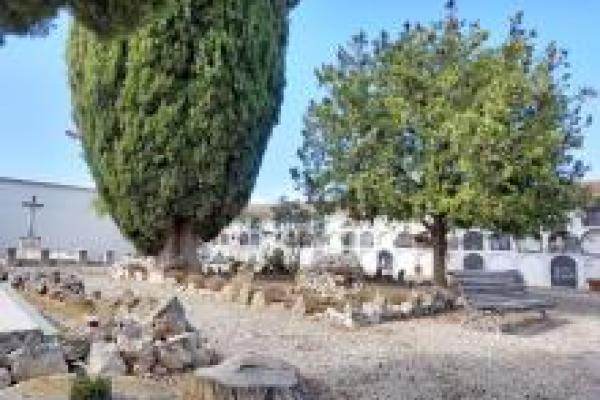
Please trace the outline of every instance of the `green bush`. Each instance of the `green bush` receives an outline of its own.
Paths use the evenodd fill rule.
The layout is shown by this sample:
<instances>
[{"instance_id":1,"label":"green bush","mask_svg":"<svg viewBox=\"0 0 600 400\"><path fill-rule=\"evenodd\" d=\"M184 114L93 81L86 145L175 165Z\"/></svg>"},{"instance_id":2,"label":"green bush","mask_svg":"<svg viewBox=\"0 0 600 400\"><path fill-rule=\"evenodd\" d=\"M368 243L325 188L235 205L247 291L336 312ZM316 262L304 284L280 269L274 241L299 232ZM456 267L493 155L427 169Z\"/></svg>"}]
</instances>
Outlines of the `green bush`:
<instances>
[{"instance_id":1,"label":"green bush","mask_svg":"<svg viewBox=\"0 0 600 400\"><path fill-rule=\"evenodd\" d=\"M77 376L72 384L69 399L72 400L112 400L112 384L110 379L101 377L92 378L87 376Z\"/></svg>"},{"instance_id":2,"label":"green bush","mask_svg":"<svg viewBox=\"0 0 600 400\"><path fill-rule=\"evenodd\" d=\"M267 255L265 262L265 269L267 273L278 274L283 274L286 272L285 267L285 255L284 251L280 248L275 248L271 254Z\"/></svg>"}]
</instances>

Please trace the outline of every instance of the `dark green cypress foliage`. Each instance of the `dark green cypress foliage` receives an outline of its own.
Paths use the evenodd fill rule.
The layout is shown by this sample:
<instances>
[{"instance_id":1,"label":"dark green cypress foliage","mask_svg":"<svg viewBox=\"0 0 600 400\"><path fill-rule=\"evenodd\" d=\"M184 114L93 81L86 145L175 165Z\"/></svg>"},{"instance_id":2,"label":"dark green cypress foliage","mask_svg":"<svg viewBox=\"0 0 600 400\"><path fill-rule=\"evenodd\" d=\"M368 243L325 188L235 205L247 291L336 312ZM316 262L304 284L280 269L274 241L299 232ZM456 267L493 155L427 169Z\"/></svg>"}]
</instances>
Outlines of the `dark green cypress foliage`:
<instances>
[{"instance_id":1,"label":"dark green cypress foliage","mask_svg":"<svg viewBox=\"0 0 600 400\"><path fill-rule=\"evenodd\" d=\"M285 0L182 0L165 17L140 29L127 40L102 41L80 24L74 25L70 37L68 55L75 119L81 132L85 157L97 184L102 199L121 230L142 251L153 256L162 253L172 238L180 248L180 236L187 231L205 241L210 240L245 207L253 188L272 129L278 121L283 96L285 52L288 33L288 14L293 2Z\"/></svg>"},{"instance_id":2,"label":"dark green cypress foliage","mask_svg":"<svg viewBox=\"0 0 600 400\"><path fill-rule=\"evenodd\" d=\"M6 34L27 35L43 35L47 34L53 20L61 9L69 11L82 23L99 34L106 36L128 32L155 14L172 0L0 0L0 43Z\"/></svg>"}]
</instances>

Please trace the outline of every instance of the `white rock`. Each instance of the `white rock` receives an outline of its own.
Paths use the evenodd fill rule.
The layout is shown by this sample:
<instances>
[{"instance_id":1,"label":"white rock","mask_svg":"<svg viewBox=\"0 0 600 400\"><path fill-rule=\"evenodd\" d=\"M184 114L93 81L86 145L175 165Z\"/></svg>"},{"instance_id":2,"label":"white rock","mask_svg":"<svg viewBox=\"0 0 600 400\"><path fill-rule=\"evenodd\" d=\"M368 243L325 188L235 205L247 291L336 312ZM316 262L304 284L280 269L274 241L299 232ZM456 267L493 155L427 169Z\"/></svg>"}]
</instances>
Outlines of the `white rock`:
<instances>
[{"instance_id":1,"label":"white rock","mask_svg":"<svg viewBox=\"0 0 600 400\"><path fill-rule=\"evenodd\" d=\"M151 313L148 323L151 327L152 333L154 339L166 339L169 337L178 335L192 330L192 328L186 317L184 308L177 297L172 297L164 302Z\"/></svg>"},{"instance_id":2,"label":"white rock","mask_svg":"<svg viewBox=\"0 0 600 400\"><path fill-rule=\"evenodd\" d=\"M9 371L5 368L0 368L0 390L5 388L11 385L11 381L12 379Z\"/></svg>"},{"instance_id":3,"label":"white rock","mask_svg":"<svg viewBox=\"0 0 600 400\"><path fill-rule=\"evenodd\" d=\"M152 338L145 338L143 339L133 340L128 342L127 345L119 348L126 364L130 366L135 375L143 375L151 372L156 364L157 360L156 350Z\"/></svg>"},{"instance_id":4,"label":"white rock","mask_svg":"<svg viewBox=\"0 0 600 400\"><path fill-rule=\"evenodd\" d=\"M221 398L218 394L227 393L233 398L261 400L272 399L284 400L291 399L300 400L304 399L304 392L301 387L300 378L295 368L284 362L273 358L251 354L245 354L228 359L216 367L199 369L188 380L184 391L190 396L187 398Z\"/></svg>"},{"instance_id":5,"label":"white rock","mask_svg":"<svg viewBox=\"0 0 600 400\"><path fill-rule=\"evenodd\" d=\"M366 323L371 324L377 324L381 323L381 322L385 309L383 305L378 303L372 302L366 302L368 303L363 303L362 308L362 313Z\"/></svg>"},{"instance_id":6,"label":"white rock","mask_svg":"<svg viewBox=\"0 0 600 400\"><path fill-rule=\"evenodd\" d=\"M252 300L251 304L253 308L257 309L261 309L265 307L266 305L266 301L265 297L264 292L259 290L252 296Z\"/></svg>"},{"instance_id":7,"label":"white rock","mask_svg":"<svg viewBox=\"0 0 600 400\"><path fill-rule=\"evenodd\" d=\"M326 318L336 325L341 326L348 328L355 328L356 324L354 319L352 313L348 313L347 310L344 312L340 312L335 309L331 307L326 310L325 315Z\"/></svg>"},{"instance_id":8,"label":"white rock","mask_svg":"<svg viewBox=\"0 0 600 400\"><path fill-rule=\"evenodd\" d=\"M250 301L251 291L251 285L246 283L245 283L241 285L237 299L238 303L242 305L248 305Z\"/></svg>"},{"instance_id":9,"label":"white rock","mask_svg":"<svg viewBox=\"0 0 600 400\"><path fill-rule=\"evenodd\" d=\"M131 315L126 315L126 316L119 318L117 322L117 325L113 334L115 337L124 336L130 339L137 339L141 338L142 334L142 326L141 322Z\"/></svg>"},{"instance_id":10,"label":"white rock","mask_svg":"<svg viewBox=\"0 0 600 400\"><path fill-rule=\"evenodd\" d=\"M117 345L113 343L96 342L92 344L89 359L87 370L88 374L93 375L116 376L124 375L127 371L126 365L120 355Z\"/></svg>"},{"instance_id":11,"label":"white rock","mask_svg":"<svg viewBox=\"0 0 600 400\"><path fill-rule=\"evenodd\" d=\"M171 340L164 342L157 343L157 347L158 363L170 372L175 372L182 371L193 366L194 358L193 360L193 355L188 346L189 345L179 338L176 340Z\"/></svg>"},{"instance_id":12,"label":"white rock","mask_svg":"<svg viewBox=\"0 0 600 400\"><path fill-rule=\"evenodd\" d=\"M306 314L306 306L304 301L304 297L301 295L296 298L296 299L291 309L291 312L294 317L304 317Z\"/></svg>"},{"instance_id":13,"label":"white rock","mask_svg":"<svg viewBox=\"0 0 600 400\"><path fill-rule=\"evenodd\" d=\"M402 317L409 317L413 315L414 311L414 307L413 303L409 301L406 301L401 303L399 307L399 311Z\"/></svg>"},{"instance_id":14,"label":"white rock","mask_svg":"<svg viewBox=\"0 0 600 400\"><path fill-rule=\"evenodd\" d=\"M234 287L232 284L228 284L224 286L223 287L219 294L220 299L225 302L233 302L235 299L237 295Z\"/></svg>"}]
</instances>

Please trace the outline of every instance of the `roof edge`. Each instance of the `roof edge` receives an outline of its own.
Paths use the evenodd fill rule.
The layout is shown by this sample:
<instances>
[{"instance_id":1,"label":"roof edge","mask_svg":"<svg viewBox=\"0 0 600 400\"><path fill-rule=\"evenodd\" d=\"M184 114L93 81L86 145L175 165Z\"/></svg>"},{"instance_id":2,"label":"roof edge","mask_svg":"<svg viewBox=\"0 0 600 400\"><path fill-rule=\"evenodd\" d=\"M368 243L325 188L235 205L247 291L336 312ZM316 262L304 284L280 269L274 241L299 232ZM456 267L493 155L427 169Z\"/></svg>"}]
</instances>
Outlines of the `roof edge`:
<instances>
[{"instance_id":1,"label":"roof edge","mask_svg":"<svg viewBox=\"0 0 600 400\"><path fill-rule=\"evenodd\" d=\"M53 182L24 179L5 177L0 177L0 184L5 183L17 184L33 186L39 186L49 188L65 189L83 191L92 192L96 192L96 189L94 187L90 187L74 185Z\"/></svg>"}]
</instances>

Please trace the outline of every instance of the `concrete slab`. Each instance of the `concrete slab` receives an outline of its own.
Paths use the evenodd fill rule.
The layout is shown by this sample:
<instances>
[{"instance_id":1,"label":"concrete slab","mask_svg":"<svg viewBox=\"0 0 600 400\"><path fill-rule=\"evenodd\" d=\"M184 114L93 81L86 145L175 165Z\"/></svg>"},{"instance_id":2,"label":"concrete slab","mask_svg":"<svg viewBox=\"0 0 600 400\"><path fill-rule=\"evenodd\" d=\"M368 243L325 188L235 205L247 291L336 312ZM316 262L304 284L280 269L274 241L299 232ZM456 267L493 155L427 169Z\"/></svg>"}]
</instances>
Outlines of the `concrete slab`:
<instances>
[{"instance_id":1,"label":"concrete slab","mask_svg":"<svg viewBox=\"0 0 600 400\"><path fill-rule=\"evenodd\" d=\"M53 326L32 306L28 303L16 292L8 284L0 284L0 333L5 333L19 331L41 330L45 335L52 336L57 334L57 329Z\"/></svg>"}]
</instances>

